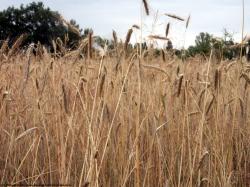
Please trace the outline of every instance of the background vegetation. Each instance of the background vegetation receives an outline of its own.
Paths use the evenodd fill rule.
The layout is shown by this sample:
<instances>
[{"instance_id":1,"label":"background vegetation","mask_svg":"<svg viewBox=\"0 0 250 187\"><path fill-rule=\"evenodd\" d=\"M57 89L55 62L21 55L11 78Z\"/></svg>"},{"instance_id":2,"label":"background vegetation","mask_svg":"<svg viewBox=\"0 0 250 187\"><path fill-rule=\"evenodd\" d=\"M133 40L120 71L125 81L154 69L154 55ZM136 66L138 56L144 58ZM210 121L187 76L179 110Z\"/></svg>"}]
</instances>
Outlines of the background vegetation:
<instances>
[{"instance_id":1,"label":"background vegetation","mask_svg":"<svg viewBox=\"0 0 250 187\"><path fill-rule=\"evenodd\" d=\"M46 8L42 2L34 2L26 6L23 5L19 8L10 7L6 10L0 11L0 40L3 41L7 39L9 40L9 44L13 44L13 43L20 35L25 34L25 40L22 44L22 46L26 46L32 43L36 44L39 42L43 45L53 49L53 40L56 41L59 37L63 42L67 48L74 48L78 47L81 40L87 37L89 32L93 32L92 29L87 28L83 31L79 26L74 20L66 21L58 12L50 10L50 8ZM235 48L229 48L235 44L233 40L233 35L225 29L224 32L224 36L222 40L218 41L211 35L208 33L200 33L196 38L194 46L190 46L183 54L187 57L193 57L198 54L204 56L208 56L213 46L216 48L219 56L225 59L231 59L239 54L239 49ZM105 42L110 48L114 48L113 41L109 40L96 36L95 41L99 46L104 47ZM173 48L172 42L165 48L169 50ZM180 57L180 52L175 53ZM144 45L144 49L146 49L146 42ZM157 50L155 54L160 54Z\"/></svg>"}]
</instances>

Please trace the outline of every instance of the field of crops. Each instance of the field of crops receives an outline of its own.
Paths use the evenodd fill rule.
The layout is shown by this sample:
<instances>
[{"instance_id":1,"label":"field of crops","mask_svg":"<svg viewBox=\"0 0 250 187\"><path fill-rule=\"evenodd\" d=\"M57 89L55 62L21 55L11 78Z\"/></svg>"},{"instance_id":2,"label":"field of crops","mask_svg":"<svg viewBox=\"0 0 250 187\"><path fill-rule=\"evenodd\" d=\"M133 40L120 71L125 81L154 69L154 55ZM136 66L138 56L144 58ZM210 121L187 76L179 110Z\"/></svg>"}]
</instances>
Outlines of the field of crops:
<instances>
[{"instance_id":1,"label":"field of crops","mask_svg":"<svg viewBox=\"0 0 250 187\"><path fill-rule=\"evenodd\" d=\"M176 57L168 57L164 58L147 55L140 59L136 52L125 55L104 55L90 59L80 58L71 52L61 57L55 57L44 49L42 55L36 56L29 52L21 52L14 48L4 53L1 49L0 88L0 151L0 184L66 184L76 186L185 186L250 186L250 80L249 75L250 65L236 61L215 63L212 59L202 60L198 58L192 58L182 61Z\"/></svg>"}]
</instances>

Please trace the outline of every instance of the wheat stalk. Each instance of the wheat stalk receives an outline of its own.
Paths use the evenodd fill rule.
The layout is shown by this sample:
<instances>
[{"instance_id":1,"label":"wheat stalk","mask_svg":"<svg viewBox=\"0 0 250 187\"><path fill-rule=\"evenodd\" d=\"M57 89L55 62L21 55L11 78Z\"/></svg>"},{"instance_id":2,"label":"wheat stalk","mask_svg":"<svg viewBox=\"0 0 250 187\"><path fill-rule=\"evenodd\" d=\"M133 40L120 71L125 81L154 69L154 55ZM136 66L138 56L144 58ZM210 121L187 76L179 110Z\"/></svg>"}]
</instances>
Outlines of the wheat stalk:
<instances>
[{"instance_id":1,"label":"wheat stalk","mask_svg":"<svg viewBox=\"0 0 250 187\"><path fill-rule=\"evenodd\" d=\"M165 37L157 35L149 35L148 38L150 39L163 40L170 40L166 37Z\"/></svg>"},{"instance_id":2,"label":"wheat stalk","mask_svg":"<svg viewBox=\"0 0 250 187\"><path fill-rule=\"evenodd\" d=\"M165 53L163 49L161 51L162 56L162 60L165 62L166 62Z\"/></svg>"},{"instance_id":3,"label":"wheat stalk","mask_svg":"<svg viewBox=\"0 0 250 187\"><path fill-rule=\"evenodd\" d=\"M216 69L215 74L214 82L214 86L215 90L218 90L220 86L220 77L221 73L219 69Z\"/></svg>"},{"instance_id":4,"label":"wheat stalk","mask_svg":"<svg viewBox=\"0 0 250 187\"><path fill-rule=\"evenodd\" d=\"M58 18L61 22L62 23L67 27L74 33L78 35L76 36L79 36L80 38L81 34L81 33L79 29L66 20L60 15L58 15Z\"/></svg>"},{"instance_id":5,"label":"wheat stalk","mask_svg":"<svg viewBox=\"0 0 250 187\"><path fill-rule=\"evenodd\" d=\"M88 34L88 59L91 59L92 57L92 40L93 32L90 31Z\"/></svg>"},{"instance_id":6,"label":"wheat stalk","mask_svg":"<svg viewBox=\"0 0 250 187\"><path fill-rule=\"evenodd\" d=\"M147 15L151 14L149 12L149 8L147 0L142 0L143 2L144 8Z\"/></svg>"},{"instance_id":7,"label":"wheat stalk","mask_svg":"<svg viewBox=\"0 0 250 187\"><path fill-rule=\"evenodd\" d=\"M12 46L10 50L11 51L9 51L7 56L9 57L13 55L14 55L14 54L19 48L27 37L29 35L25 34L22 34L22 36L21 34Z\"/></svg>"},{"instance_id":8,"label":"wheat stalk","mask_svg":"<svg viewBox=\"0 0 250 187\"><path fill-rule=\"evenodd\" d=\"M181 92L181 90L183 79L184 76L182 75L180 75L179 80L177 93L177 97L179 97Z\"/></svg>"},{"instance_id":9,"label":"wheat stalk","mask_svg":"<svg viewBox=\"0 0 250 187\"><path fill-rule=\"evenodd\" d=\"M188 27L190 22L191 16L192 15L189 15L186 21L186 30Z\"/></svg>"},{"instance_id":10,"label":"wheat stalk","mask_svg":"<svg viewBox=\"0 0 250 187\"><path fill-rule=\"evenodd\" d=\"M170 23L168 23L166 27L166 29L165 36L168 37L170 28Z\"/></svg>"},{"instance_id":11,"label":"wheat stalk","mask_svg":"<svg viewBox=\"0 0 250 187\"><path fill-rule=\"evenodd\" d=\"M63 101L63 105L66 113L68 114L69 113L68 104L67 94L66 91L65 86L66 85L62 84L62 89Z\"/></svg>"},{"instance_id":12,"label":"wheat stalk","mask_svg":"<svg viewBox=\"0 0 250 187\"><path fill-rule=\"evenodd\" d=\"M7 51L8 47L9 39L6 39L3 43L0 50L0 55L2 55Z\"/></svg>"},{"instance_id":13,"label":"wheat stalk","mask_svg":"<svg viewBox=\"0 0 250 187\"><path fill-rule=\"evenodd\" d=\"M129 43L132 35L133 31L132 29L129 29L127 33L124 45L124 49L126 53L127 52L128 46Z\"/></svg>"},{"instance_id":14,"label":"wheat stalk","mask_svg":"<svg viewBox=\"0 0 250 187\"><path fill-rule=\"evenodd\" d=\"M134 24L133 26L132 24L132 28L134 28L140 30L140 27L138 25Z\"/></svg>"},{"instance_id":15,"label":"wheat stalk","mask_svg":"<svg viewBox=\"0 0 250 187\"><path fill-rule=\"evenodd\" d=\"M174 19L181 21L185 21L185 19L181 17L174 14L168 14L166 13L165 15Z\"/></svg>"},{"instance_id":16,"label":"wheat stalk","mask_svg":"<svg viewBox=\"0 0 250 187\"><path fill-rule=\"evenodd\" d=\"M113 35L114 45L117 46L118 42L117 35L116 31L113 30L112 35Z\"/></svg>"},{"instance_id":17,"label":"wheat stalk","mask_svg":"<svg viewBox=\"0 0 250 187\"><path fill-rule=\"evenodd\" d=\"M33 127L29 129L20 134L15 140L16 141L17 141L29 134L30 134L34 131L38 129L37 127Z\"/></svg>"}]
</instances>

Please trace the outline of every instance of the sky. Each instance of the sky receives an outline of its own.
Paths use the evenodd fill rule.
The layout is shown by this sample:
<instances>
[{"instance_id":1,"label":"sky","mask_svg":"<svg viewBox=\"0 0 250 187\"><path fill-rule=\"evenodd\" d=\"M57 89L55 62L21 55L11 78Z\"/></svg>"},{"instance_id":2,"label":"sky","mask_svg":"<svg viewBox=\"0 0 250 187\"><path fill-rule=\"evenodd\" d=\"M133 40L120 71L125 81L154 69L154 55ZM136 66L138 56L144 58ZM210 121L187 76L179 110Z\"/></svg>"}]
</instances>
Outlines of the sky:
<instances>
[{"instance_id":1,"label":"sky","mask_svg":"<svg viewBox=\"0 0 250 187\"><path fill-rule=\"evenodd\" d=\"M168 36L172 41L175 47L179 47L193 45L196 37L200 32L207 32L215 36L220 37L223 35L223 28L234 34L235 41L239 41L241 37L242 17L242 0L174 0L148 0L150 12L150 16L146 16L144 12L141 17L141 0L40 0L47 6L63 15L67 20L74 19L79 24L81 28L92 28L95 35L99 35L106 38L111 38L113 29L117 32L119 38L124 40L128 29L135 24L140 25L140 21L142 16L143 30L143 38L146 39L148 35L155 34L164 36L167 22L171 24L170 31ZM18 7L22 4L27 4L35 0L1 0L0 6L0 10L6 9L7 7L12 6ZM186 18L191 15L190 23L187 31L185 28L185 23L174 20L164 15L165 13L174 14L184 18ZM250 18L250 1L245 1L245 19ZM250 22L245 20L245 26L244 33L247 34L250 29ZM133 41L137 41L140 34L139 31L134 31Z\"/></svg>"}]
</instances>

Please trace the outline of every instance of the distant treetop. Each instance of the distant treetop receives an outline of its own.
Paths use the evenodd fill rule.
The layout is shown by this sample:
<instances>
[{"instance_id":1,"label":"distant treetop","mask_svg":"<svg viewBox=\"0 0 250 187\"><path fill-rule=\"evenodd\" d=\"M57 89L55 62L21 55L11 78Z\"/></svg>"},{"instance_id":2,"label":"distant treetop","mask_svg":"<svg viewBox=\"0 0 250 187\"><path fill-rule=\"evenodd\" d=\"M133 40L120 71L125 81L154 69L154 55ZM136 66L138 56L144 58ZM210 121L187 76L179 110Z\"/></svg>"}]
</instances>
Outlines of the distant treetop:
<instances>
[{"instance_id":1,"label":"distant treetop","mask_svg":"<svg viewBox=\"0 0 250 187\"><path fill-rule=\"evenodd\" d=\"M77 44L81 37L81 29L79 29L79 25L73 20L69 22L65 21L61 15L57 11L53 11L49 8L45 8L44 4L41 2L34 2L27 5L28 6L21 5L20 8L10 7L7 9L0 12L0 40L4 40L9 39L10 43L14 41L18 37L23 34L27 34L27 39L25 40L25 44L41 42L42 45L52 46L52 41L59 37L59 38L63 39L66 35L67 37L69 47L72 47Z\"/></svg>"}]
</instances>

